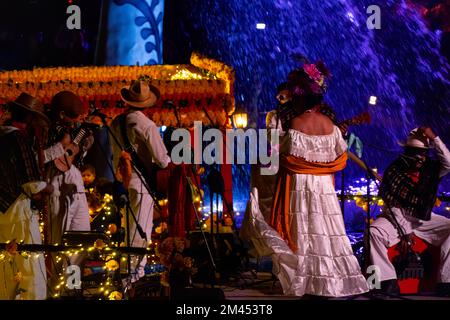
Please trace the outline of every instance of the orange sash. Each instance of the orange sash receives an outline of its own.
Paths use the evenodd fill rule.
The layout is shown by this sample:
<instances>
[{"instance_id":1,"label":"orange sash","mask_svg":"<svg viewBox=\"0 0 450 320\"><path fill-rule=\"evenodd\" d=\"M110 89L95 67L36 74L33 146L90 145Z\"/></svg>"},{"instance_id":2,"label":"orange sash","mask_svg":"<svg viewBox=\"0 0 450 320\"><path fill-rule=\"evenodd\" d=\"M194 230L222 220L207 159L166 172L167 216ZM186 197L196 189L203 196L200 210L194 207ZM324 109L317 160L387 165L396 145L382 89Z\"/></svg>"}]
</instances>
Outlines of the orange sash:
<instances>
[{"instance_id":1,"label":"orange sash","mask_svg":"<svg viewBox=\"0 0 450 320\"><path fill-rule=\"evenodd\" d=\"M327 163L323 163L309 162L302 158L291 155L281 157L280 171L277 178L274 201L272 207L270 220L270 224L280 235L294 252L297 250L297 246L292 239L290 232L290 219L289 215L290 207L291 179L293 174L329 175L342 170L345 168L347 159L347 153L345 152L334 161Z\"/></svg>"}]
</instances>

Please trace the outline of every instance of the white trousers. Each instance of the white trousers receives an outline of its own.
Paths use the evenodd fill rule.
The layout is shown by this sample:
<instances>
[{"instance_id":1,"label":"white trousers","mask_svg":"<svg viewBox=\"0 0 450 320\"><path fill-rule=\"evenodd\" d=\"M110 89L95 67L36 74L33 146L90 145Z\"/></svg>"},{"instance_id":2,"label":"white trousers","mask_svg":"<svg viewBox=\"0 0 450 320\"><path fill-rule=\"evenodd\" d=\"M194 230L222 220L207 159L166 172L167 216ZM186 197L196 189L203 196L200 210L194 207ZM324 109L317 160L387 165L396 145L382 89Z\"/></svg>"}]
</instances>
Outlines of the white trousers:
<instances>
[{"instance_id":1,"label":"white trousers","mask_svg":"<svg viewBox=\"0 0 450 320\"><path fill-rule=\"evenodd\" d=\"M406 234L413 233L420 238L435 246L441 246L439 277L439 282L450 282L450 219L445 217L432 213L430 221L425 221L410 217L406 217L402 214L402 210L398 208L393 208L392 210L399 224L403 229ZM397 278L395 269L388 257L387 248L392 246L400 242L398 231L386 218L380 217L371 225L370 232L371 259L373 265L377 265L380 269L381 273L380 281L383 281Z\"/></svg>"},{"instance_id":2,"label":"white trousers","mask_svg":"<svg viewBox=\"0 0 450 320\"><path fill-rule=\"evenodd\" d=\"M50 179L55 191L50 197L49 204L48 222L50 235L49 240L50 244L62 244L62 236L65 231L90 231L89 209L86 196L84 190L83 180L80 172L76 167L72 165L69 171L55 175ZM52 254L53 261L55 262L52 266L51 289L59 282L59 274L62 270L62 266L66 261L61 261L64 263L56 263L56 259L56 254ZM68 264L73 264L80 265L83 259L82 255L71 256Z\"/></svg>"},{"instance_id":3,"label":"white trousers","mask_svg":"<svg viewBox=\"0 0 450 320\"><path fill-rule=\"evenodd\" d=\"M153 207L154 203L153 199L141 182L138 177L132 177L128 190L129 194L130 206L140 226L141 226L147 237L147 241L140 236L137 230L137 225L131 214L129 215L130 245L133 247L137 247L146 248L151 239L153 224ZM133 256L131 260L131 264L132 282L137 280L145 275L144 269L147 262L146 256L142 257Z\"/></svg>"},{"instance_id":4,"label":"white trousers","mask_svg":"<svg viewBox=\"0 0 450 320\"><path fill-rule=\"evenodd\" d=\"M49 224L51 233L50 238L50 243L61 243L61 238L64 231L90 231L89 210L82 179L80 171L76 167L72 165L69 171L53 176L51 182L55 190L50 198L49 209Z\"/></svg>"}]
</instances>

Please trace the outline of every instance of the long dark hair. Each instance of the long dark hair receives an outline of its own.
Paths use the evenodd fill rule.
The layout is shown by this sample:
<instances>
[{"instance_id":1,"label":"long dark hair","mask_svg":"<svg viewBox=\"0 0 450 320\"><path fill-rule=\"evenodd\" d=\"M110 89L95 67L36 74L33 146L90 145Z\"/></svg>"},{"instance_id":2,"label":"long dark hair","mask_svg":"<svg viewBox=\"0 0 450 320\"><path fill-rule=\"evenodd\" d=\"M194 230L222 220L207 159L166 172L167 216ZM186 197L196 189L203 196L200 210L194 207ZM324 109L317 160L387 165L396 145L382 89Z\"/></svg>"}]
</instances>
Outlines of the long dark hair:
<instances>
[{"instance_id":1,"label":"long dark hair","mask_svg":"<svg viewBox=\"0 0 450 320\"><path fill-rule=\"evenodd\" d=\"M288 90L290 99L286 102L279 105L277 109L278 116L281 121L284 130L288 129L292 119L317 106L321 106L321 110L327 111L326 115L333 116L332 120L335 121L334 112L327 112L331 109L323 103L324 95L327 88L327 79L331 78L331 74L323 62L319 60L316 64L310 62L304 55L294 55L294 59L302 63L301 67L293 69L287 76L287 81L278 87L278 91L283 90Z\"/></svg>"},{"instance_id":2,"label":"long dark hair","mask_svg":"<svg viewBox=\"0 0 450 320\"><path fill-rule=\"evenodd\" d=\"M280 103L277 109L278 117L282 124L283 130L287 130L289 128L291 120L318 105L322 105L324 97L322 92L314 92L311 88L314 84L314 80L310 79L303 69L296 69L289 73L287 82L278 87L278 91L281 87L284 90L288 90L291 98L286 102L282 104Z\"/></svg>"}]
</instances>

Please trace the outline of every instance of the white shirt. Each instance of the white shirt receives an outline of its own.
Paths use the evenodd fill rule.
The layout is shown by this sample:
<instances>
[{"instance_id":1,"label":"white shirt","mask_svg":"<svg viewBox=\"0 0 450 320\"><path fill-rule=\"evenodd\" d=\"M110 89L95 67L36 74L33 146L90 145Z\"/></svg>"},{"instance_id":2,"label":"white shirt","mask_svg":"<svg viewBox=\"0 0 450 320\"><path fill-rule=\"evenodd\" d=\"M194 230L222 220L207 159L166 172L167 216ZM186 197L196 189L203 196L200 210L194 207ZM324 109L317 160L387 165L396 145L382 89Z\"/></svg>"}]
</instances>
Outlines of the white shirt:
<instances>
[{"instance_id":1,"label":"white shirt","mask_svg":"<svg viewBox=\"0 0 450 320\"><path fill-rule=\"evenodd\" d=\"M442 177L449 173L450 171L450 152L446 146L438 136L431 142L433 143L438 157L441 165L439 176Z\"/></svg>"},{"instance_id":2,"label":"white shirt","mask_svg":"<svg viewBox=\"0 0 450 320\"><path fill-rule=\"evenodd\" d=\"M158 128L155 123L146 116L140 111L132 111L127 114L126 119L127 136L131 144L144 164L156 163L160 167L165 169L171 160L159 132ZM120 148L112 137L110 137L110 143L112 147L114 168L117 168L121 153L121 149ZM117 117L111 124L111 129L123 148L124 144L121 133L120 122Z\"/></svg>"}]
</instances>

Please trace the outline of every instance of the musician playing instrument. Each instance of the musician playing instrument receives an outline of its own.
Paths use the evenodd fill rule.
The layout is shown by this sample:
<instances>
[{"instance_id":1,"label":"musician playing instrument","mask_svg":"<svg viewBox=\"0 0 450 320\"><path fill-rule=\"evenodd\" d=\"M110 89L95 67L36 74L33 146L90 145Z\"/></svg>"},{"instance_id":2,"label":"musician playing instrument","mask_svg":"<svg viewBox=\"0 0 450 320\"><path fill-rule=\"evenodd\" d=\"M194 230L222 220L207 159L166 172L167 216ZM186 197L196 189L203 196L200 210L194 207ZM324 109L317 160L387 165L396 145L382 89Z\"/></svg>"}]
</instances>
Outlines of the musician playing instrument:
<instances>
[{"instance_id":1,"label":"musician playing instrument","mask_svg":"<svg viewBox=\"0 0 450 320\"><path fill-rule=\"evenodd\" d=\"M406 247L411 240L410 234L412 233L433 245L441 246L441 263L439 271L439 277L438 292L443 295L448 295L450 291L450 219L443 217L432 212L435 202L440 179L450 172L450 153L448 149L438 136L428 127L421 127L411 131L404 146L404 152L385 171L379 193L385 203L385 211L371 226L371 253L372 264L377 265L381 270L381 290L388 293L399 293L396 271L388 256L387 248L400 242L402 247ZM406 237L400 239L399 232L394 226L395 221L389 216L390 212L394 216ZM434 147L438 160L432 159L428 154L429 150Z\"/></svg>"},{"instance_id":2,"label":"musician playing instrument","mask_svg":"<svg viewBox=\"0 0 450 320\"><path fill-rule=\"evenodd\" d=\"M81 123L86 115L79 97L75 94L69 91L61 91L54 96L51 102L50 115L52 122L49 137L49 147L46 151L46 161L49 167L47 171L48 177L55 188L55 192L50 202L50 215L51 243L61 243L61 237L64 231L90 231L88 206L84 192L84 186L80 171L74 164L69 164L68 170L64 172L56 166L56 162L51 162L51 160L57 160L65 156L66 150L72 143L72 135L77 125ZM93 138L85 139L87 147L91 146L93 142ZM73 150L78 150L79 146L74 146Z\"/></svg>"},{"instance_id":3,"label":"musician playing instrument","mask_svg":"<svg viewBox=\"0 0 450 320\"><path fill-rule=\"evenodd\" d=\"M148 242L151 238L153 223L153 211L154 201L151 195L152 190L148 190L145 185L152 187L152 181L147 181L148 174L152 169L152 162L161 168L165 168L171 160L155 123L146 116L142 111L155 105L160 96L159 90L155 87L142 80L137 80L132 82L131 86L123 88L120 94L127 107L126 111L113 120L111 127L114 137L110 138L113 154L114 167L117 171L116 176L121 179L128 192L130 206L139 224L147 236L147 241L141 237L137 230L137 226L133 218L129 216L130 245L134 247L146 247ZM131 262L132 283L144 276L144 268L147 262L145 257L140 260L134 256ZM121 148L131 144L135 152L136 158L132 160L138 166L139 174L132 169L129 160ZM115 138L121 145L116 144ZM141 178L145 180L144 184Z\"/></svg>"},{"instance_id":4,"label":"musician playing instrument","mask_svg":"<svg viewBox=\"0 0 450 320\"><path fill-rule=\"evenodd\" d=\"M50 129L48 147L45 152L45 161L47 165L47 178L53 186L55 190L49 200L48 210L49 210L48 224L49 232L49 243L54 244L62 242L62 236L65 231L90 231L89 208L84 190L84 186L81 174L79 170L69 159L74 153L78 152L82 143L84 149L89 149L93 143L93 136L86 137L79 145L74 145L72 139L75 135L77 128L83 121L86 116L86 112L83 108L81 99L75 94L69 91L61 91L54 96L50 104L49 116L52 122ZM54 284L58 281L58 270L53 270L51 283ZM81 257L78 256L70 258L70 264L80 264ZM59 164L64 163L66 167L62 168Z\"/></svg>"},{"instance_id":5,"label":"musician playing instrument","mask_svg":"<svg viewBox=\"0 0 450 320\"><path fill-rule=\"evenodd\" d=\"M42 113L43 105L39 100L25 93L21 93L17 99L8 103L8 108L12 118L0 126L0 147L2 151L0 155L0 242L4 243L8 241L22 241L26 244L43 244L39 228L39 214L44 202L45 197L53 191L53 187L44 181L38 160L40 151L38 147L37 134L35 123L41 123L40 129L45 128L49 123L49 119ZM45 265L43 253L37 252L30 257L23 256L14 250L7 250L10 254L0 260L0 300L11 300L15 299L32 300L43 300L47 298Z\"/></svg>"}]
</instances>

